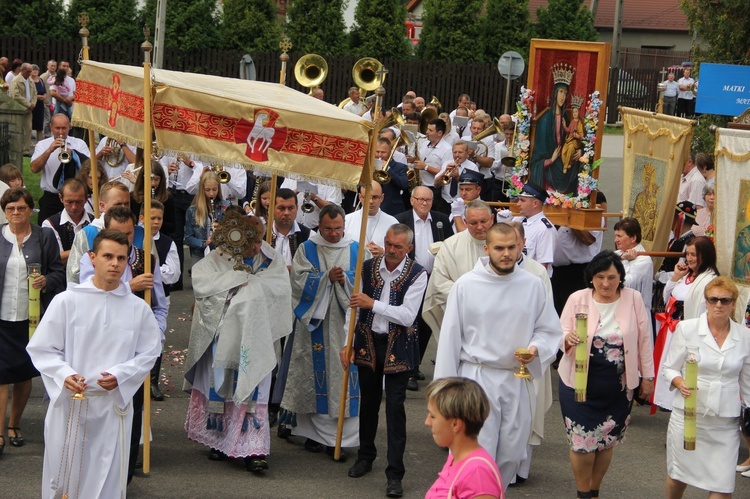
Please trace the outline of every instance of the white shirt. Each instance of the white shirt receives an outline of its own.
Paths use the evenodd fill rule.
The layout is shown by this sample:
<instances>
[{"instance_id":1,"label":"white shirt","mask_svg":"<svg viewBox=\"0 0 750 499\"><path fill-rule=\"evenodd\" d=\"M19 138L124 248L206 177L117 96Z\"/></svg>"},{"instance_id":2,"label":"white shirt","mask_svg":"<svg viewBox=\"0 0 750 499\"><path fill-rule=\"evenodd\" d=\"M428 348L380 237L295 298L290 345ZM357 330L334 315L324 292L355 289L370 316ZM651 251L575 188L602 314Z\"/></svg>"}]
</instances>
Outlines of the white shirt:
<instances>
[{"instance_id":1,"label":"white shirt","mask_svg":"<svg viewBox=\"0 0 750 499\"><path fill-rule=\"evenodd\" d=\"M441 196L447 203L451 204L458 196L458 189L455 197L450 194L451 185L450 183L441 187ZM479 172L479 167L471 161L467 159L459 167L459 177L465 170L471 170ZM443 164L439 173L435 177L445 172L450 164L454 163L452 158ZM455 182L459 182L457 178Z\"/></svg>"},{"instance_id":2,"label":"white shirt","mask_svg":"<svg viewBox=\"0 0 750 499\"><path fill-rule=\"evenodd\" d=\"M301 208L298 209L296 221L311 229L318 228L320 208L313 201L314 210L310 213L304 213L301 209L305 193L300 191L297 195L298 206ZM320 184L309 183L317 187L317 196L325 200L334 204L340 205L343 197L341 189L337 187ZM297 190L297 180L286 178L280 187ZM355 240L359 240L358 236Z\"/></svg>"},{"instance_id":3,"label":"white shirt","mask_svg":"<svg viewBox=\"0 0 750 499\"><path fill-rule=\"evenodd\" d=\"M160 262L160 268L162 279L162 283L169 285L176 283L179 279L181 274L180 265L177 247L174 242L172 242L166 258L164 262ZM156 241L160 239L160 231L153 236L153 240Z\"/></svg>"},{"instance_id":4,"label":"white shirt","mask_svg":"<svg viewBox=\"0 0 750 499\"><path fill-rule=\"evenodd\" d=\"M276 249L282 256L287 266L292 266L292 254L289 242L289 238L301 230L297 222L293 220L293 225L289 233L285 235L278 232L275 221L274 224L273 231L276 237L274 249Z\"/></svg>"},{"instance_id":5,"label":"white shirt","mask_svg":"<svg viewBox=\"0 0 750 499\"><path fill-rule=\"evenodd\" d=\"M182 191L186 191L186 187L192 177L195 170L203 171L203 163L199 161L193 161L194 165L192 168L187 164L181 161L177 161L177 157L163 156L159 161L168 176L168 188L173 188ZM170 175L168 168L170 163L174 162L177 163L178 169L177 175Z\"/></svg>"},{"instance_id":6,"label":"white shirt","mask_svg":"<svg viewBox=\"0 0 750 499\"><path fill-rule=\"evenodd\" d=\"M12 249L6 265L3 286L2 300L0 302L0 319L14 322L28 319L29 309L28 278L26 259L17 242L17 237L10 230L9 226L5 225L2 229L2 236L11 243ZM24 239L22 244L26 243L31 234L29 233Z\"/></svg>"},{"instance_id":7,"label":"white shirt","mask_svg":"<svg viewBox=\"0 0 750 499\"><path fill-rule=\"evenodd\" d=\"M5 75L5 80L6 84L10 85L11 81L12 82L16 75L11 71L7 71L9 72Z\"/></svg>"},{"instance_id":8,"label":"white shirt","mask_svg":"<svg viewBox=\"0 0 750 499\"><path fill-rule=\"evenodd\" d=\"M374 243L384 249L384 241L387 231L391 226L399 223L395 218L379 209L377 213L373 216L368 216L368 220L366 230L365 244ZM362 214L362 208L345 216L345 237L354 241L359 241L360 237Z\"/></svg>"},{"instance_id":9,"label":"white shirt","mask_svg":"<svg viewBox=\"0 0 750 499\"><path fill-rule=\"evenodd\" d=\"M452 147L442 138L435 146L431 146L428 140L419 142L419 157L429 166L441 168L444 163L452 161ZM435 174L429 173L426 169L420 171L422 185L432 187L435 179Z\"/></svg>"},{"instance_id":10,"label":"white shirt","mask_svg":"<svg viewBox=\"0 0 750 499\"><path fill-rule=\"evenodd\" d=\"M42 176L40 181L40 185L43 191L54 193L58 193L57 186L53 185L53 178L61 165L58 159L60 149L56 149L50 154L46 163L42 171ZM74 150L87 157L91 154L87 144L82 140L68 135L66 142L69 149ZM36 145L31 161L35 160L43 154L50 146L56 137L50 137L40 141Z\"/></svg>"},{"instance_id":11,"label":"white shirt","mask_svg":"<svg viewBox=\"0 0 750 499\"><path fill-rule=\"evenodd\" d=\"M428 281L426 272L421 273L406 292L401 306L389 305L390 289L391 283L401 275L406 261L405 257L393 271L388 271L385 262L385 258L382 258L379 268L380 275L383 280L383 286L379 297L374 297L372 331L377 334L389 334L389 322L408 327L412 325L417 316Z\"/></svg>"},{"instance_id":12,"label":"white shirt","mask_svg":"<svg viewBox=\"0 0 750 499\"><path fill-rule=\"evenodd\" d=\"M455 128L452 127L450 131L443 136L443 140L447 143L452 147L456 141L460 140L460 137L456 131Z\"/></svg>"},{"instance_id":13,"label":"white shirt","mask_svg":"<svg viewBox=\"0 0 750 499\"><path fill-rule=\"evenodd\" d=\"M666 86L665 92L664 93L664 97L676 97L679 92L679 81L671 81L667 80L663 82Z\"/></svg>"},{"instance_id":14,"label":"white shirt","mask_svg":"<svg viewBox=\"0 0 750 499\"><path fill-rule=\"evenodd\" d=\"M696 97L692 90L679 90L677 95L679 99L683 99L692 100ZM692 78L687 78L683 77L678 80L678 84L684 86L695 85L695 80Z\"/></svg>"},{"instance_id":15,"label":"white shirt","mask_svg":"<svg viewBox=\"0 0 750 499\"><path fill-rule=\"evenodd\" d=\"M363 101L361 99L357 104L350 100L343 108L343 110L361 116L365 111L367 109Z\"/></svg>"},{"instance_id":16,"label":"white shirt","mask_svg":"<svg viewBox=\"0 0 750 499\"><path fill-rule=\"evenodd\" d=\"M551 264L547 267L548 275L552 276L552 264L554 260L554 256L556 241L556 230L553 224L545 217L543 212L540 212L535 215L520 220L524 227L526 239L526 255L542 264Z\"/></svg>"},{"instance_id":17,"label":"white shirt","mask_svg":"<svg viewBox=\"0 0 750 499\"><path fill-rule=\"evenodd\" d=\"M414 224L414 250L415 260L426 269L426 271L431 275L435 257L429 250L430 246L434 241L431 224L432 220L431 213L428 212L426 220L422 220L416 212L412 209Z\"/></svg>"},{"instance_id":18,"label":"white shirt","mask_svg":"<svg viewBox=\"0 0 750 499\"><path fill-rule=\"evenodd\" d=\"M588 264L601 250L602 242L604 231L589 231L596 240L591 245L587 245L580 241L569 227L562 226L557 230L553 264L555 267L566 266L572 264Z\"/></svg>"},{"instance_id":19,"label":"white shirt","mask_svg":"<svg viewBox=\"0 0 750 499\"><path fill-rule=\"evenodd\" d=\"M220 185L223 199L235 205L238 205L238 200L245 197L247 193L247 175L245 170L240 168L225 167L225 171L231 175L229 182ZM196 161L195 166L192 170L192 175L190 179L186 184L185 189L189 194L196 195L200 184L200 179L203 173L204 167L199 167Z\"/></svg>"},{"instance_id":20,"label":"white shirt","mask_svg":"<svg viewBox=\"0 0 750 499\"><path fill-rule=\"evenodd\" d=\"M505 167L501 162L502 159L511 155L506 141L495 142L495 154L494 156L495 160L490 170L494 177L499 180L510 179L512 175L512 168Z\"/></svg>"},{"instance_id":21,"label":"white shirt","mask_svg":"<svg viewBox=\"0 0 750 499\"><path fill-rule=\"evenodd\" d=\"M689 201L694 204L696 208L704 206L704 201L702 195L703 188L706 184L705 179L697 167L695 167L687 174L682 176L677 201L678 203L682 201Z\"/></svg>"},{"instance_id":22,"label":"white shirt","mask_svg":"<svg viewBox=\"0 0 750 499\"><path fill-rule=\"evenodd\" d=\"M123 157L122 161L113 167L107 163L106 158L102 158L101 162L107 174L108 179L112 179L122 174L130 163L123 153ZM101 139L95 151L98 155L104 147L107 146L108 137L104 136ZM133 154L136 154L136 147L126 143L125 147L129 148ZM165 174L167 171L165 167Z\"/></svg>"},{"instance_id":23,"label":"white shirt","mask_svg":"<svg viewBox=\"0 0 750 499\"><path fill-rule=\"evenodd\" d=\"M71 219L66 210L61 211L60 225L65 227L65 224L69 223L73 225L74 232L74 236L84 227L90 222L93 217L89 215L89 213L85 211L80 221L76 223ZM64 251L61 239L57 231L47 219L42 222L42 227L47 227L53 230L61 253Z\"/></svg>"}]
</instances>

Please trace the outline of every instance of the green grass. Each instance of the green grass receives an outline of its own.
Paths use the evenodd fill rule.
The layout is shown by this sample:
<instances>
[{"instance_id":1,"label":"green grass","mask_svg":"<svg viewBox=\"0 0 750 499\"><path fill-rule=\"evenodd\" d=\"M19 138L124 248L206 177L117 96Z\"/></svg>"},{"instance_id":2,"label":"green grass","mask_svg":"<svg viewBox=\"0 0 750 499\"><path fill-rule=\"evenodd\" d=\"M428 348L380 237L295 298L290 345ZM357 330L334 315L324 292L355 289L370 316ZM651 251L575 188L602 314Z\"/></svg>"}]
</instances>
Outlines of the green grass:
<instances>
[{"instance_id":1,"label":"green grass","mask_svg":"<svg viewBox=\"0 0 750 499\"><path fill-rule=\"evenodd\" d=\"M623 135L624 131L622 126L619 126L605 125L604 132L604 134L609 135Z\"/></svg>"},{"instance_id":2,"label":"green grass","mask_svg":"<svg viewBox=\"0 0 750 499\"><path fill-rule=\"evenodd\" d=\"M30 158L24 157L24 162L22 170L24 185L31 195L35 202L35 208L38 209L38 201L41 197L43 192L40 186L41 173L33 173L30 169ZM35 212L31 218L31 224L37 224L37 213Z\"/></svg>"}]
</instances>

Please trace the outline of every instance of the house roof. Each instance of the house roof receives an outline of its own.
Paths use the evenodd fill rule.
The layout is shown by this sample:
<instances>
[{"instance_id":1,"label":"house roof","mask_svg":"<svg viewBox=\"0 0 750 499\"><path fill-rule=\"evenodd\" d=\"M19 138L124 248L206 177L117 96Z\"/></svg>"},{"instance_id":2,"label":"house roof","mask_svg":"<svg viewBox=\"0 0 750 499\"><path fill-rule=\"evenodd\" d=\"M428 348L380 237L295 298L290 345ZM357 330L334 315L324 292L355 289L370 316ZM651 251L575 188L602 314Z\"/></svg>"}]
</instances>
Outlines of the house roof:
<instances>
[{"instance_id":1,"label":"house roof","mask_svg":"<svg viewBox=\"0 0 750 499\"><path fill-rule=\"evenodd\" d=\"M625 29L672 31L689 31L689 26L686 15L680 8L680 0L629 0L624 3L622 24ZM616 0L599 0L595 25L596 29L612 29L614 22ZM532 22L536 22L536 14L537 8L548 5L548 0L529 0L529 7L531 14ZM590 0L584 0L585 4L590 5Z\"/></svg>"},{"instance_id":2,"label":"house roof","mask_svg":"<svg viewBox=\"0 0 750 499\"><path fill-rule=\"evenodd\" d=\"M628 0L623 6L623 29L653 30L668 31L689 31L689 25L686 16L680 8L680 0ZM599 0L595 25L599 29L611 29L614 24L615 8L616 0ZM548 5L548 0L529 0L529 6L532 22L536 22L536 14L537 8ZM421 0L407 0L407 12L412 12L421 2ZM590 0L584 0L585 4L590 5Z\"/></svg>"}]
</instances>

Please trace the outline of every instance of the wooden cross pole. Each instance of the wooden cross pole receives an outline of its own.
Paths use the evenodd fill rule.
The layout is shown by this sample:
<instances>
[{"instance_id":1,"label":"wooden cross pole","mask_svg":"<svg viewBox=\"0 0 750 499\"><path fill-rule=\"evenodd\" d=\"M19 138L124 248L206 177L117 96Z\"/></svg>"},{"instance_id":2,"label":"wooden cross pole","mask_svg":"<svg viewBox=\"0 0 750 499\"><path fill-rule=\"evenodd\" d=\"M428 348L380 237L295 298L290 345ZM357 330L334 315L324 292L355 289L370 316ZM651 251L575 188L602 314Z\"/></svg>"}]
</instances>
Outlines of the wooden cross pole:
<instances>
[{"instance_id":1,"label":"wooden cross pole","mask_svg":"<svg viewBox=\"0 0 750 499\"><path fill-rule=\"evenodd\" d=\"M143 73L144 91L144 139L143 156L144 160L142 174L144 179L143 186L144 190L143 197L144 201L142 211L144 219L144 239L143 244L145 272L151 272L151 251L152 239L150 218L151 204L150 180L152 171L151 159L152 137L151 121L152 117L151 110L151 66L150 57L153 46L149 41L150 30L145 26L144 31L145 40L141 45L141 49L144 53ZM143 473L147 476L150 472L150 407L151 403L150 394L150 372L146 377L144 383L143 434ZM149 306L151 305L151 291L147 289L144 293L144 299ZM134 408L135 411L141 408Z\"/></svg>"},{"instance_id":2,"label":"wooden cross pole","mask_svg":"<svg viewBox=\"0 0 750 499\"><path fill-rule=\"evenodd\" d=\"M355 269L354 292L359 292L361 288L361 278L365 247L368 216L368 208L372 192L372 165L374 165L378 134L380 130L380 119L383 97L385 90L382 83L387 70L383 66L377 73L380 78L380 85L375 91L376 98L373 113L373 129L371 130L368 165L364 168L360 183L361 187L366 191L362 204L362 217L359 240L359 245ZM341 456L341 446L346 406L346 402L349 385L350 371L348 364L344 370L339 403L338 423L334 454L334 460L338 461ZM351 309L349 327L347 336L346 359L352 358L354 335L357 319L358 309Z\"/></svg>"},{"instance_id":3,"label":"wooden cross pole","mask_svg":"<svg viewBox=\"0 0 750 499\"><path fill-rule=\"evenodd\" d=\"M664 93L666 89L666 85L664 82L665 80L666 70L663 66L660 72L661 79L657 87L659 91L659 97L657 113L661 114L663 113Z\"/></svg>"},{"instance_id":4,"label":"wooden cross pole","mask_svg":"<svg viewBox=\"0 0 750 499\"><path fill-rule=\"evenodd\" d=\"M92 201L95 219L99 217L99 179L98 162L96 158L96 149L95 134L93 129L88 129L88 136L90 164L90 173L92 181ZM82 59L87 62L90 58L89 51L88 38L90 33L86 26L89 22L89 17L86 12L78 15L78 21L81 26L79 34L82 40Z\"/></svg>"}]
</instances>

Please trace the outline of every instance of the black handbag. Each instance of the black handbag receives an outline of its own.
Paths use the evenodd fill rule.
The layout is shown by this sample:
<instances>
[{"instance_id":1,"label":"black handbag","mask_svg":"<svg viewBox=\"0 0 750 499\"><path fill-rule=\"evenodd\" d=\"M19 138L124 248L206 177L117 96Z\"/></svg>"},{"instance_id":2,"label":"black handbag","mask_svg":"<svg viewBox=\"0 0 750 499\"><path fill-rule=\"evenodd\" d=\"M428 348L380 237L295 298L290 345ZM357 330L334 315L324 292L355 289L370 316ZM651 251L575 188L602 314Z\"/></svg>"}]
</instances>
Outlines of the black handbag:
<instances>
[{"instance_id":1,"label":"black handbag","mask_svg":"<svg viewBox=\"0 0 750 499\"><path fill-rule=\"evenodd\" d=\"M740 421L740 427L741 431L746 437L750 438L750 407L743 405L741 410Z\"/></svg>"}]
</instances>

